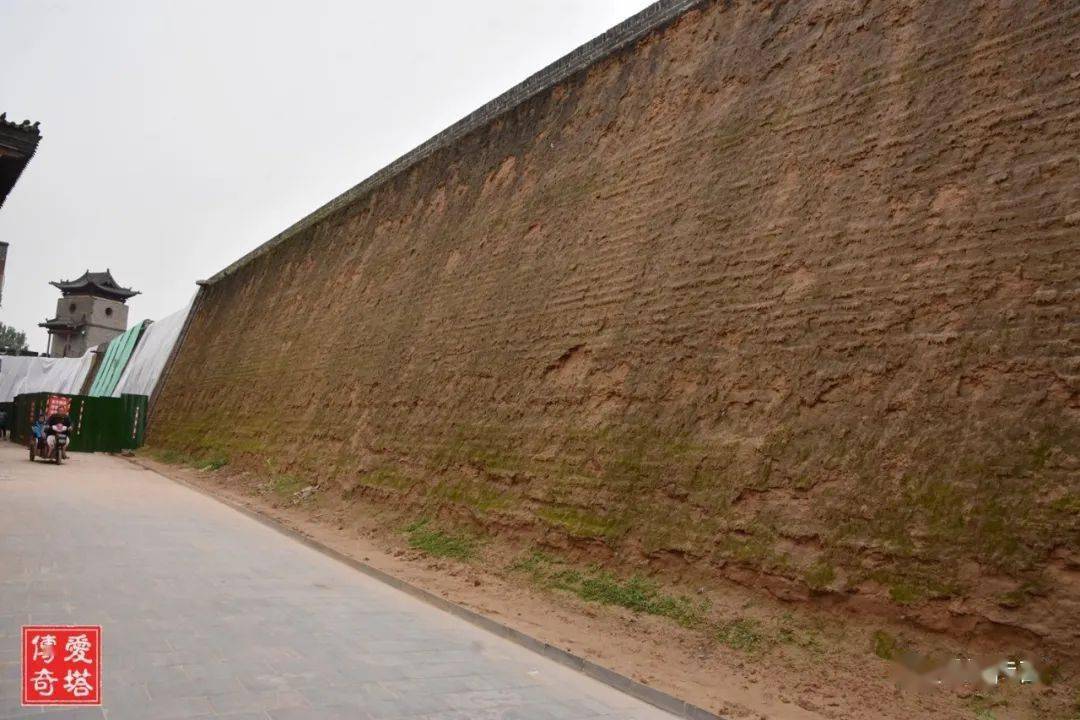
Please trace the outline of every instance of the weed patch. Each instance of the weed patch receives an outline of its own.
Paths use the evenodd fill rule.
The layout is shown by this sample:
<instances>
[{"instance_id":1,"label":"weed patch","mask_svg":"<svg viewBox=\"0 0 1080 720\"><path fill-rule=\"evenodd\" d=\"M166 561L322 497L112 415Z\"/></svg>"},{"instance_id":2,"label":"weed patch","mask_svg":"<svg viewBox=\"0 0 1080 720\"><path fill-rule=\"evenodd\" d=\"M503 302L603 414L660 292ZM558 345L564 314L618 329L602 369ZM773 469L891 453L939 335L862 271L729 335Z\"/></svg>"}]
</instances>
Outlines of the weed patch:
<instances>
[{"instance_id":1,"label":"weed patch","mask_svg":"<svg viewBox=\"0 0 1080 720\"><path fill-rule=\"evenodd\" d=\"M989 696L983 693L977 692L969 698L969 705L974 713L976 720L997 720L998 716L994 711L1000 708L1008 706L1008 700L1001 697L995 697Z\"/></svg>"},{"instance_id":2,"label":"weed patch","mask_svg":"<svg viewBox=\"0 0 1080 720\"><path fill-rule=\"evenodd\" d=\"M195 463L195 458L189 454L166 448L167 449L152 449L148 451L153 458L161 462L176 465L191 465Z\"/></svg>"},{"instance_id":3,"label":"weed patch","mask_svg":"<svg viewBox=\"0 0 1080 720\"><path fill-rule=\"evenodd\" d=\"M436 557L447 557L462 560L469 560L475 555L477 542L473 539L462 536L456 536L442 531L429 528L427 519L410 524L405 528L410 546Z\"/></svg>"},{"instance_id":4,"label":"weed patch","mask_svg":"<svg viewBox=\"0 0 1080 720\"><path fill-rule=\"evenodd\" d=\"M228 458L224 456L215 456L206 461L201 469L203 470L216 471L228 464Z\"/></svg>"},{"instance_id":5,"label":"weed patch","mask_svg":"<svg viewBox=\"0 0 1080 720\"><path fill-rule=\"evenodd\" d=\"M746 652L752 652L759 649L763 644L765 637L759 622L755 620L741 618L719 624L715 633L716 639L730 648Z\"/></svg>"},{"instance_id":6,"label":"weed patch","mask_svg":"<svg viewBox=\"0 0 1080 720\"><path fill-rule=\"evenodd\" d=\"M884 631L878 630L873 634L874 650L874 654L883 659L890 660L896 655L898 648L898 642L896 638Z\"/></svg>"},{"instance_id":7,"label":"weed patch","mask_svg":"<svg viewBox=\"0 0 1080 720\"><path fill-rule=\"evenodd\" d=\"M785 613L776 624L774 636L775 641L785 644L797 646L811 652L819 654L825 651L825 646L818 630L798 626L792 613Z\"/></svg>"},{"instance_id":8,"label":"weed patch","mask_svg":"<svg viewBox=\"0 0 1080 720\"><path fill-rule=\"evenodd\" d=\"M288 497L293 495L305 487L305 481L301 478L294 475L282 474L274 476L270 483L270 487L273 492L284 497Z\"/></svg>"},{"instance_id":9,"label":"weed patch","mask_svg":"<svg viewBox=\"0 0 1080 720\"><path fill-rule=\"evenodd\" d=\"M506 569L509 572L527 574L534 583L542 585L546 583L548 570L552 564L556 562L554 558L542 552L536 551L530 554L519 558L508 565Z\"/></svg>"},{"instance_id":10,"label":"weed patch","mask_svg":"<svg viewBox=\"0 0 1080 720\"><path fill-rule=\"evenodd\" d=\"M197 455L168 448L148 448L146 451L148 455L156 460L167 464L191 466L204 470L217 470L229 463L226 455Z\"/></svg>"},{"instance_id":11,"label":"weed patch","mask_svg":"<svg viewBox=\"0 0 1080 720\"><path fill-rule=\"evenodd\" d=\"M836 578L835 571L831 565L823 562L819 562L812 566L804 575L804 580L808 587L815 591L824 591L833 583Z\"/></svg>"},{"instance_id":12,"label":"weed patch","mask_svg":"<svg viewBox=\"0 0 1080 720\"><path fill-rule=\"evenodd\" d=\"M708 603L695 601L685 596L675 596L664 593L656 583L640 576L622 579L594 568L587 572L571 568L557 568L558 561L542 553L534 553L511 564L507 570L528 573L533 582L542 586L572 593L586 601L623 607L639 612L671 618L686 628L702 624Z\"/></svg>"}]
</instances>

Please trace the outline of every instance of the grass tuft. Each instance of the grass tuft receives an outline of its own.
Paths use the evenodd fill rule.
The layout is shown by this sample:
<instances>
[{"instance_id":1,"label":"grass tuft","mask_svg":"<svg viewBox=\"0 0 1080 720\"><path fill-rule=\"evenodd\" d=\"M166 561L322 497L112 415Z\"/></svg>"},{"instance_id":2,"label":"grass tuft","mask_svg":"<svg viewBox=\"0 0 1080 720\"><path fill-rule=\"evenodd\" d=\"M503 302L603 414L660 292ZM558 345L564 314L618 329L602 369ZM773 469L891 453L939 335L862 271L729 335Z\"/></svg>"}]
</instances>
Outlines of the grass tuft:
<instances>
[{"instance_id":1,"label":"grass tuft","mask_svg":"<svg viewBox=\"0 0 1080 720\"><path fill-rule=\"evenodd\" d=\"M447 557L465 561L475 556L477 543L474 539L461 536L452 535L443 531L428 528L428 520L424 519L414 522L405 528L410 546L436 557Z\"/></svg>"},{"instance_id":2,"label":"grass tuft","mask_svg":"<svg viewBox=\"0 0 1080 720\"><path fill-rule=\"evenodd\" d=\"M897 639L888 633L882 630L878 630L873 634L874 648L874 653L879 657L886 660L891 660L896 655L898 648L898 643Z\"/></svg>"},{"instance_id":3,"label":"grass tuft","mask_svg":"<svg viewBox=\"0 0 1080 720\"><path fill-rule=\"evenodd\" d=\"M893 601L901 605L912 605L924 598L924 593L921 592L919 588L909 583L898 581L889 587L890 596Z\"/></svg>"},{"instance_id":4,"label":"grass tuft","mask_svg":"<svg viewBox=\"0 0 1080 720\"><path fill-rule=\"evenodd\" d=\"M807 570L804 576L804 580L808 587L817 592L826 590L836 579L836 573L832 566L827 563L820 561Z\"/></svg>"},{"instance_id":5,"label":"grass tuft","mask_svg":"<svg viewBox=\"0 0 1080 720\"><path fill-rule=\"evenodd\" d=\"M202 470L216 471L228 464L228 458L224 456L216 456L211 458L203 465Z\"/></svg>"},{"instance_id":6,"label":"grass tuft","mask_svg":"<svg viewBox=\"0 0 1080 720\"><path fill-rule=\"evenodd\" d=\"M289 497L295 494L304 488L306 484L304 480L298 476L286 474L274 475L270 483L270 488L276 493L284 497Z\"/></svg>"},{"instance_id":7,"label":"grass tuft","mask_svg":"<svg viewBox=\"0 0 1080 720\"><path fill-rule=\"evenodd\" d=\"M178 465L192 465L195 461L194 457L189 454L166 448L168 449L150 450L149 454L157 460L164 463Z\"/></svg>"},{"instance_id":8,"label":"grass tuft","mask_svg":"<svg viewBox=\"0 0 1080 720\"><path fill-rule=\"evenodd\" d=\"M746 652L753 652L761 647L765 638L759 622L755 620L741 618L720 624L716 630L716 638L722 643L730 648Z\"/></svg>"},{"instance_id":9,"label":"grass tuft","mask_svg":"<svg viewBox=\"0 0 1080 720\"><path fill-rule=\"evenodd\" d=\"M223 455L197 455L168 448L148 448L146 452L151 457L166 464L190 466L205 470L217 470L225 466L228 462L228 458Z\"/></svg>"},{"instance_id":10,"label":"grass tuft","mask_svg":"<svg viewBox=\"0 0 1080 720\"><path fill-rule=\"evenodd\" d=\"M776 621L771 640L784 644L796 646L819 655L824 653L826 644L823 639L819 628L809 627L804 624L798 623L792 613L786 612Z\"/></svg>"},{"instance_id":11,"label":"grass tuft","mask_svg":"<svg viewBox=\"0 0 1080 720\"><path fill-rule=\"evenodd\" d=\"M539 552L535 552L514 562L508 567L508 571L528 573L533 581L542 586L572 593L586 601L623 607L638 612L668 617L686 627L698 625L703 621L707 605L706 601L696 602L685 596L675 596L664 593L655 582L636 575L627 579L620 579L609 573L602 572L594 568L587 572L572 568L558 568L558 560Z\"/></svg>"}]
</instances>

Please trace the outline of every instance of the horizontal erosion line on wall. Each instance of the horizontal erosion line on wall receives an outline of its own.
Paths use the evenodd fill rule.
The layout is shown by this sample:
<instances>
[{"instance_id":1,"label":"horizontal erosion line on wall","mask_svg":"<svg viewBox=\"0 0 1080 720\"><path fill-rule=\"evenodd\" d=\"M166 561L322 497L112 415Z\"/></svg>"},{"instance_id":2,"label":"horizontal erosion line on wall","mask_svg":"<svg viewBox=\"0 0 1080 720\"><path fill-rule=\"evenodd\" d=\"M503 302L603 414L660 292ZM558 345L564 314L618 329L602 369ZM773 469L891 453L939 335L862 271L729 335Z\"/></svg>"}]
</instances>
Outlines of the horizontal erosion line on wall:
<instances>
[{"instance_id":1,"label":"horizontal erosion line on wall","mask_svg":"<svg viewBox=\"0 0 1080 720\"><path fill-rule=\"evenodd\" d=\"M206 280L204 284L214 284L290 238L326 218L339 209L352 203L435 152L450 145L467 134L488 124L496 118L590 66L637 41L644 36L672 22L690 10L714 0L660 0L551 64L388 165L357 185L343 193Z\"/></svg>"}]
</instances>

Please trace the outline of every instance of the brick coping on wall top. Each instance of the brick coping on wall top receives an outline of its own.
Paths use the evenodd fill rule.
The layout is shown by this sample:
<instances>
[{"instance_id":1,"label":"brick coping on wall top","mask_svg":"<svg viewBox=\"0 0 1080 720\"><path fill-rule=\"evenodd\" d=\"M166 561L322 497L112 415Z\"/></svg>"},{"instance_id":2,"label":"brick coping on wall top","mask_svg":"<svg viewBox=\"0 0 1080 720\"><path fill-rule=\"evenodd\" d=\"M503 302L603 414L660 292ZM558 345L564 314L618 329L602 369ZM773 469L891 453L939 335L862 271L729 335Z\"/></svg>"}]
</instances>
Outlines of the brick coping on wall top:
<instances>
[{"instance_id":1,"label":"brick coping on wall top","mask_svg":"<svg viewBox=\"0 0 1080 720\"><path fill-rule=\"evenodd\" d=\"M355 186L343 193L220 271L199 285L211 285L223 279L283 242L326 218L339 209L352 203L435 152L450 145L467 134L482 127L531 98L553 87L571 76L637 41L646 35L669 24L690 10L712 0L660 0L559 59L439 133Z\"/></svg>"}]
</instances>

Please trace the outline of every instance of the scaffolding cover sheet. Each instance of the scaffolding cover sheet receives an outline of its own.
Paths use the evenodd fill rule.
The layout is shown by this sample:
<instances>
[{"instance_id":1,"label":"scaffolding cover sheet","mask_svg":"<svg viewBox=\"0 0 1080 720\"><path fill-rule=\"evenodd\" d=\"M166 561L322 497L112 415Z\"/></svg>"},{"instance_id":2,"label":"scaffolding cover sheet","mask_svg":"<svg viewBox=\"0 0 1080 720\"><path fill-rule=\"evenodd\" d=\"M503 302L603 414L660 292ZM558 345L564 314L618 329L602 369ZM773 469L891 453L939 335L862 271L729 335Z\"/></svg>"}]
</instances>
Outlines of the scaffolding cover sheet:
<instances>
[{"instance_id":1,"label":"scaffolding cover sheet","mask_svg":"<svg viewBox=\"0 0 1080 720\"><path fill-rule=\"evenodd\" d=\"M194 297L183 308L148 326L133 353L112 395L118 397L123 394L151 396L175 344L184 325L192 304Z\"/></svg>"},{"instance_id":2,"label":"scaffolding cover sheet","mask_svg":"<svg viewBox=\"0 0 1080 720\"><path fill-rule=\"evenodd\" d=\"M77 394L89 370L93 357L93 350L78 358L59 358L24 356L0 356L0 402L13 402L15 395L40 392Z\"/></svg>"},{"instance_id":3,"label":"scaffolding cover sheet","mask_svg":"<svg viewBox=\"0 0 1080 720\"><path fill-rule=\"evenodd\" d=\"M141 333L144 327L144 323L139 323L112 340L108 344L105 355L89 390L88 395L102 397L111 396L129 360Z\"/></svg>"}]
</instances>

